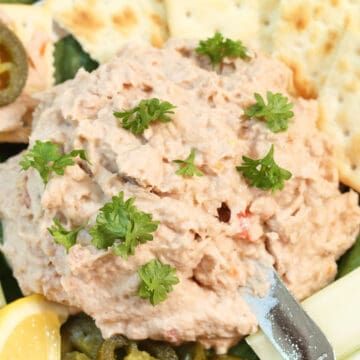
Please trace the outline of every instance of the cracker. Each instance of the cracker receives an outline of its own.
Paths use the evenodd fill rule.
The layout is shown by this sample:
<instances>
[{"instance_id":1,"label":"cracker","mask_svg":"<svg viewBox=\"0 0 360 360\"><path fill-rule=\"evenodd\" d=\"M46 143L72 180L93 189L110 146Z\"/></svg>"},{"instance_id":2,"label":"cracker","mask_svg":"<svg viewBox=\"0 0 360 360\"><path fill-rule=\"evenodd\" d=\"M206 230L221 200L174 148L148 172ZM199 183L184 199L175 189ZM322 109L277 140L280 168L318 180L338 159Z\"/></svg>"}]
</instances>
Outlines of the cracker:
<instances>
[{"instance_id":1,"label":"cracker","mask_svg":"<svg viewBox=\"0 0 360 360\"><path fill-rule=\"evenodd\" d=\"M352 13L351 20L339 48L338 54L331 69L319 96L321 115L319 123L320 128L327 132L335 144L335 154L337 166L339 170L341 181L360 192L360 121L359 119L360 109L360 6L359 4Z\"/></svg>"},{"instance_id":2,"label":"cracker","mask_svg":"<svg viewBox=\"0 0 360 360\"><path fill-rule=\"evenodd\" d=\"M101 63L105 62L114 56L121 48L125 42L132 40L140 40L150 42L153 46L161 47L167 38L167 26L165 16L165 9L161 0L63 0L45 0L45 5L51 12L54 18L64 29L68 31L80 42L83 47L91 56L95 60Z\"/></svg>"},{"instance_id":3,"label":"cracker","mask_svg":"<svg viewBox=\"0 0 360 360\"><path fill-rule=\"evenodd\" d=\"M216 31L220 31L224 36L235 39L240 39L246 44L256 47L256 41L260 25L259 0L180 0L165 0L170 33L171 36L181 38L195 38L202 39L212 36Z\"/></svg>"},{"instance_id":4,"label":"cracker","mask_svg":"<svg viewBox=\"0 0 360 360\"><path fill-rule=\"evenodd\" d=\"M319 89L325 81L328 71L337 53L337 46L343 35L345 27L349 19L350 14L349 7L352 0L281 0L277 10L277 14L273 15L272 21L269 25L267 30L271 35L271 45L268 50L274 55L289 65L293 69L295 87L300 95L306 98L316 98L318 94Z\"/></svg>"}]
</instances>

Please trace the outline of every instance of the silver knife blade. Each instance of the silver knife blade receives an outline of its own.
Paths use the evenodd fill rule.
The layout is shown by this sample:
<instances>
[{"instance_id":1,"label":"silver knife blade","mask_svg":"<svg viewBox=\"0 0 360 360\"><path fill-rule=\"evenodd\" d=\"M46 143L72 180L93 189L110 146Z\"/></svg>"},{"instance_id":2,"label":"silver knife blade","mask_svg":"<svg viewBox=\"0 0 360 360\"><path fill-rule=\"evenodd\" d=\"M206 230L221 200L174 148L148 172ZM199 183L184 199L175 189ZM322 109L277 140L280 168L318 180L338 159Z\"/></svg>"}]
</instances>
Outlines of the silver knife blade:
<instances>
[{"instance_id":1,"label":"silver knife blade","mask_svg":"<svg viewBox=\"0 0 360 360\"><path fill-rule=\"evenodd\" d=\"M270 284L267 294L263 297L255 296L248 288L244 291L243 296L250 308L256 316L260 327L265 334L280 354L284 360L335 360L334 352L330 344L321 330L303 309L290 293L273 268L271 267L265 269L268 280Z\"/></svg>"}]
</instances>

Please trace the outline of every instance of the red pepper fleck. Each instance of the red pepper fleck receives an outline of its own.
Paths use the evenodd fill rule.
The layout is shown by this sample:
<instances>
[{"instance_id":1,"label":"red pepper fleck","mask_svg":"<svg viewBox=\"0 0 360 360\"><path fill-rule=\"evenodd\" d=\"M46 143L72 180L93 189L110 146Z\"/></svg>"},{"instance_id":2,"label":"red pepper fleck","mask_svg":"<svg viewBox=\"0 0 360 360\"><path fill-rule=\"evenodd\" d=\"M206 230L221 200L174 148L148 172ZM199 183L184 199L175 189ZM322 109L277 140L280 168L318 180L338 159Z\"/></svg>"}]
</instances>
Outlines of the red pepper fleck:
<instances>
[{"instance_id":1,"label":"red pepper fleck","mask_svg":"<svg viewBox=\"0 0 360 360\"><path fill-rule=\"evenodd\" d=\"M238 220L239 218L240 231L237 235L237 237L250 241L251 241L251 238L249 232L250 223L249 218L251 215L250 211L247 209L243 212L241 212L237 214Z\"/></svg>"}]
</instances>

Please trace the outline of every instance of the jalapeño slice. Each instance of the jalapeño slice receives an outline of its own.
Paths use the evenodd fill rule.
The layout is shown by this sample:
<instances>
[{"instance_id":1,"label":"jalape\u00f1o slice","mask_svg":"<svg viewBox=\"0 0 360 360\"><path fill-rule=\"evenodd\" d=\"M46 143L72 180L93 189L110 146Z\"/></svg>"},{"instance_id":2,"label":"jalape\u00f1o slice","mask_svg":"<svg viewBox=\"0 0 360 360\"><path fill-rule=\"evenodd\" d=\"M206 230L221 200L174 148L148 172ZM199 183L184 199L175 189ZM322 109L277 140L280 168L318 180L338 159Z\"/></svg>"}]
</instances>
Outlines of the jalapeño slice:
<instances>
[{"instance_id":1,"label":"jalape\u00f1o slice","mask_svg":"<svg viewBox=\"0 0 360 360\"><path fill-rule=\"evenodd\" d=\"M18 38L7 26L0 22L0 106L5 106L15 101L20 94L26 83L28 72L27 54L21 42Z\"/></svg>"}]
</instances>

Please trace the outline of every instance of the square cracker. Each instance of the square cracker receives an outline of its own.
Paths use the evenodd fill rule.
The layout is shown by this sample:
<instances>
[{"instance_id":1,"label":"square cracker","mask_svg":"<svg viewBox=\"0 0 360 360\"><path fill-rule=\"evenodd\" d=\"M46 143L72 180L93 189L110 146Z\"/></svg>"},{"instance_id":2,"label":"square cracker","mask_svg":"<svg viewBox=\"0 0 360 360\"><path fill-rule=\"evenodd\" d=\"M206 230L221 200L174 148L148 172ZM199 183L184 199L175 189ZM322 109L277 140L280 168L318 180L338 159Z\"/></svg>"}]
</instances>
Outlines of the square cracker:
<instances>
[{"instance_id":1,"label":"square cracker","mask_svg":"<svg viewBox=\"0 0 360 360\"><path fill-rule=\"evenodd\" d=\"M360 91L360 2L352 12L351 20L339 48L338 54L331 68L324 85L321 89L319 98L321 114L319 122L320 128L327 132L335 144L335 153L337 166L339 170L341 181L360 192Z\"/></svg>"},{"instance_id":2,"label":"square cracker","mask_svg":"<svg viewBox=\"0 0 360 360\"><path fill-rule=\"evenodd\" d=\"M289 65L292 69L294 73L294 84L297 91L300 95L306 98L316 98L320 88L324 82L332 62L336 56L338 45L344 33L344 30L349 20L351 0L281 0L277 9L277 14L274 15L271 22L267 27L266 31L271 34L271 44L268 50L274 55Z\"/></svg>"},{"instance_id":3,"label":"square cracker","mask_svg":"<svg viewBox=\"0 0 360 360\"><path fill-rule=\"evenodd\" d=\"M63 28L71 33L81 44L86 51L90 54L92 58L102 63L108 60L118 52L125 42L132 40L145 40L158 47L162 46L167 37L167 28L164 5L161 0L49 0L45 0L45 5L51 12L54 18Z\"/></svg>"},{"instance_id":4,"label":"square cracker","mask_svg":"<svg viewBox=\"0 0 360 360\"><path fill-rule=\"evenodd\" d=\"M214 35L215 31L220 31L224 36L243 41L245 45L250 45L256 47L256 40L260 25L259 0L165 0L166 8L168 19L170 34L172 37L185 38L194 38L203 39Z\"/></svg>"}]
</instances>

